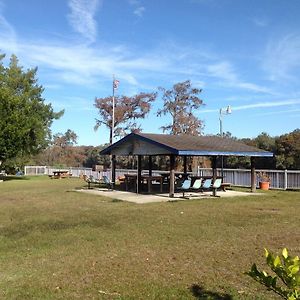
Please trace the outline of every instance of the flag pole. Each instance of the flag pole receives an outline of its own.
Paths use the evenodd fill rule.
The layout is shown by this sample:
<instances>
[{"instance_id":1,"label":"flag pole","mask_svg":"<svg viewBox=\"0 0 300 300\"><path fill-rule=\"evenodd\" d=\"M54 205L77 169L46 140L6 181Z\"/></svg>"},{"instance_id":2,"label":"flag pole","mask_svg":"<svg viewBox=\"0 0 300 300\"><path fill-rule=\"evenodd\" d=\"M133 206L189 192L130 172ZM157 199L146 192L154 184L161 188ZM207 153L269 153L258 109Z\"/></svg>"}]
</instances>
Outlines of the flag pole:
<instances>
[{"instance_id":1,"label":"flag pole","mask_svg":"<svg viewBox=\"0 0 300 300\"><path fill-rule=\"evenodd\" d=\"M112 118L111 131L111 135L110 144L113 144L114 139L115 123L115 89L118 87L117 84L118 81L115 79L115 75L113 73L112 91ZM116 159L115 155L111 155L111 179L113 190L115 187L115 179L116 175L115 171L116 165Z\"/></svg>"},{"instance_id":2,"label":"flag pole","mask_svg":"<svg viewBox=\"0 0 300 300\"><path fill-rule=\"evenodd\" d=\"M112 132L111 144L113 144L114 135L114 131L115 117L115 77L113 73L112 92L113 90L112 99L112 130L111 128Z\"/></svg>"}]
</instances>

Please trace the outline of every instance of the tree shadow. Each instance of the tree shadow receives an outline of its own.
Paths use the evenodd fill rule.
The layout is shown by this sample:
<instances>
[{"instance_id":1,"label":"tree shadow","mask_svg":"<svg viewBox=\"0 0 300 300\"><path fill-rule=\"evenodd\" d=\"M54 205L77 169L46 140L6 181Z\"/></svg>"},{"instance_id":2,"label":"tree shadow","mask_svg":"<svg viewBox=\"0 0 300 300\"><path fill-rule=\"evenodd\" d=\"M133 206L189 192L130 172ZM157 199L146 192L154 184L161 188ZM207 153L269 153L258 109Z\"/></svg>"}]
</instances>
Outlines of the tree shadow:
<instances>
[{"instance_id":1,"label":"tree shadow","mask_svg":"<svg viewBox=\"0 0 300 300\"><path fill-rule=\"evenodd\" d=\"M28 180L30 179L24 176L20 176L10 175L8 176L1 176L0 179L4 181L20 180Z\"/></svg>"},{"instance_id":2,"label":"tree shadow","mask_svg":"<svg viewBox=\"0 0 300 300\"><path fill-rule=\"evenodd\" d=\"M202 287L196 284L193 284L190 288L190 290L195 298L197 299L206 300L231 300L233 299L231 295L227 294L220 293L207 290L206 290Z\"/></svg>"}]
</instances>

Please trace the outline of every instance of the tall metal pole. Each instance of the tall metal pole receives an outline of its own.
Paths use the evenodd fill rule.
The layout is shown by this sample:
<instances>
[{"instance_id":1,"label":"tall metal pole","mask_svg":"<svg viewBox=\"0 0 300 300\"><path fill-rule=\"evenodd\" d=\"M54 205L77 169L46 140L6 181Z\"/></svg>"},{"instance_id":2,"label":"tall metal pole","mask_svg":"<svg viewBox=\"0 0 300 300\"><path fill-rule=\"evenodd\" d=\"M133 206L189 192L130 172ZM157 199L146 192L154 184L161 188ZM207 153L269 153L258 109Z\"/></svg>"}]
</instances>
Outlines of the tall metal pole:
<instances>
[{"instance_id":1,"label":"tall metal pole","mask_svg":"<svg viewBox=\"0 0 300 300\"><path fill-rule=\"evenodd\" d=\"M223 135L222 120L222 107L219 111L219 115L220 129L220 135L223 139ZM223 171L224 166L224 162L223 155L221 157L221 172L222 180L224 180L224 169Z\"/></svg>"},{"instance_id":2,"label":"tall metal pole","mask_svg":"<svg viewBox=\"0 0 300 300\"><path fill-rule=\"evenodd\" d=\"M112 90L113 94L112 92L112 126L111 131L112 129L111 145L113 142L114 136L114 132L115 116L115 77L113 74Z\"/></svg>"},{"instance_id":3,"label":"tall metal pole","mask_svg":"<svg viewBox=\"0 0 300 300\"><path fill-rule=\"evenodd\" d=\"M110 144L113 144L114 136L115 115L115 77L113 74L112 91L112 122L111 131ZM115 155L112 155L111 158L111 180L113 188L114 190L115 184L115 170L116 166Z\"/></svg>"},{"instance_id":4,"label":"tall metal pole","mask_svg":"<svg viewBox=\"0 0 300 300\"><path fill-rule=\"evenodd\" d=\"M220 136L223 137L222 121L222 109L219 110L219 115L220 129Z\"/></svg>"},{"instance_id":5,"label":"tall metal pole","mask_svg":"<svg viewBox=\"0 0 300 300\"><path fill-rule=\"evenodd\" d=\"M219 115L220 129L220 135L223 139L223 128L222 124L223 118L222 119L224 113L225 114L231 114L231 107L228 105L226 109L221 108L219 111ZM221 176L224 177L223 164L224 166L223 154L221 157Z\"/></svg>"}]
</instances>

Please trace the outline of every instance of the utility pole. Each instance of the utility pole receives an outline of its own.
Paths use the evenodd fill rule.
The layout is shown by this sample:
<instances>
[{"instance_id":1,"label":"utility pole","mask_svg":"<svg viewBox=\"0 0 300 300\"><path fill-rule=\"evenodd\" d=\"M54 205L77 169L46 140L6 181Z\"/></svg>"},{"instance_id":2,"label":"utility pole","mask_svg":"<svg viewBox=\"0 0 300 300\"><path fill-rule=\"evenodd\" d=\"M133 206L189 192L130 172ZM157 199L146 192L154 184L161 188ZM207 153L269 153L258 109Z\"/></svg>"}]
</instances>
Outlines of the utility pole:
<instances>
[{"instance_id":1,"label":"utility pole","mask_svg":"<svg viewBox=\"0 0 300 300\"><path fill-rule=\"evenodd\" d=\"M229 104L226 108L222 108L219 110L219 114L220 130L220 135L223 139L223 123L222 125L223 120L223 116L226 115L231 114L232 112L230 105ZM221 157L221 176L224 177L223 164L224 166L223 154Z\"/></svg>"}]
</instances>

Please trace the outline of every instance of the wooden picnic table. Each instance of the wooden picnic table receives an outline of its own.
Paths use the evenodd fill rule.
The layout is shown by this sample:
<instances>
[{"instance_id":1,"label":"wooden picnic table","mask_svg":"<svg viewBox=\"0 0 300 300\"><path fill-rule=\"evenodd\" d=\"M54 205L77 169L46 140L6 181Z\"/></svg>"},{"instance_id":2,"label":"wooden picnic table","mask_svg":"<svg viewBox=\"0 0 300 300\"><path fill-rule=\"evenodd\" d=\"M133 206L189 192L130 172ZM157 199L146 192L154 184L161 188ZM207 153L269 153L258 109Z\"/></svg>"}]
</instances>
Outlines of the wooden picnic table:
<instances>
[{"instance_id":1,"label":"wooden picnic table","mask_svg":"<svg viewBox=\"0 0 300 300\"><path fill-rule=\"evenodd\" d=\"M68 178L72 175L68 173L70 172L69 171L61 170L59 171L53 171L53 175L49 175L50 178L53 179L57 179Z\"/></svg>"},{"instance_id":2,"label":"wooden picnic table","mask_svg":"<svg viewBox=\"0 0 300 300\"><path fill-rule=\"evenodd\" d=\"M164 180L163 176L157 175L151 175L153 176L147 175L141 175L141 182L146 182L147 186L147 189L148 193L151 193L152 189L152 182L155 181L159 182L160 184L160 192L164 191L163 190L163 180ZM137 174L124 174L125 180L125 185L127 192L128 190L130 185L136 186L137 182Z\"/></svg>"}]
</instances>

